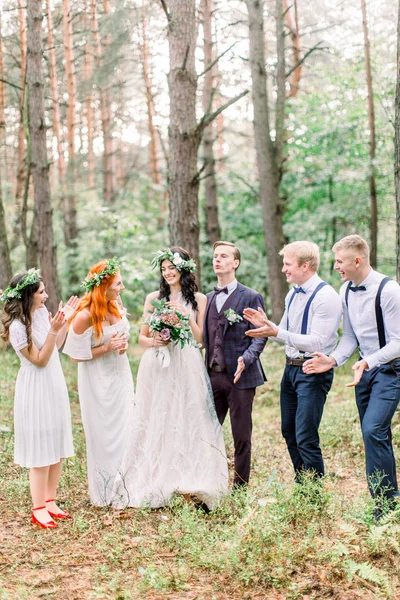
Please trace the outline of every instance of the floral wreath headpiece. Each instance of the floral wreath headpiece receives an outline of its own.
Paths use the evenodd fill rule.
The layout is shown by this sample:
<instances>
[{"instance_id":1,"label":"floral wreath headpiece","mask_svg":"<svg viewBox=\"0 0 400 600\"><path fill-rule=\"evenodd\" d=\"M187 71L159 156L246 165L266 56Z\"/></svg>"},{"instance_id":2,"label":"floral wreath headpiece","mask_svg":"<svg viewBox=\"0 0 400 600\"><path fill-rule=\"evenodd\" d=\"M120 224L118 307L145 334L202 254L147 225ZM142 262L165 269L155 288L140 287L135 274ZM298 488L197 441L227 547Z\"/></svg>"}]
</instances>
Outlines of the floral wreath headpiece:
<instances>
[{"instance_id":1,"label":"floral wreath headpiece","mask_svg":"<svg viewBox=\"0 0 400 600\"><path fill-rule=\"evenodd\" d=\"M27 271L27 272L21 281L14 287L10 286L6 288L3 292L0 297L0 302L5 302L12 299L22 299L21 291L26 287L37 283L41 281L41 276L40 269L32 268Z\"/></svg>"},{"instance_id":2,"label":"floral wreath headpiece","mask_svg":"<svg viewBox=\"0 0 400 600\"><path fill-rule=\"evenodd\" d=\"M114 276L117 272L120 266L117 257L112 258L107 260L107 264L105 269L99 273L94 273L88 276L82 281L81 285L85 290L87 292L91 292L96 287L100 286L102 280L108 276Z\"/></svg>"},{"instance_id":3,"label":"floral wreath headpiece","mask_svg":"<svg viewBox=\"0 0 400 600\"><path fill-rule=\"evenodd\" d=\"M151 263L152 268L160 267L164 260L169 260L175 267L179 271L186 270L193 273L196 269L196 262L192 259L186 260L182 258L178 252L173 253L170 248L167 248L162 250L157 251Z\"/></svg>"}]
</instances>

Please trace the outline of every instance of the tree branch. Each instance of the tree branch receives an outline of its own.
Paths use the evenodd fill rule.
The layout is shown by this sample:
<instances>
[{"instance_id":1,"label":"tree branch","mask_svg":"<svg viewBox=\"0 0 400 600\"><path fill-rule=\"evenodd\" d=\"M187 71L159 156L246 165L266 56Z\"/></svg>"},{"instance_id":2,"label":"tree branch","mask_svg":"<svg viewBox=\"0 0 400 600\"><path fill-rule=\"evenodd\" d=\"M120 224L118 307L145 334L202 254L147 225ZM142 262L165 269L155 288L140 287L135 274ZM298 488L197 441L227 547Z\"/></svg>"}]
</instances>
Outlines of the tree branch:
<instances>
[{"instance_id":1,"label":"tree branch","mask_svg":"<svg viewBox=\"0 0 400 600\"><path fill-rule=\"evenodd\" d=\"M243 97L248 94L249 90L245 90L245 91L230 100L216 110L212 113L203 115L197 127L197 131L201 133L204 129L208 125L221 113L227 108L239 100Z\"/></svg>"},{"instance_id":2,"label":"tree branch","mask_svg":"<svg viewBox=\"0 0 400 600\"><path fill-rule=\"evenodd\" d=\"M198 79L204 75L211 69L213 68L213 67L219 60L221 58L239 42L237 41L236 41L228 48L213 61L211 63L206 69L197 76L197 80Z\"/></svg>"},{"instance_id":3,"label":"tree branch","mask_svg":"<svg viewBox=\"0 0 400 600\"><path fill-rule=\"evenodd\" d=\"M0 82L2 82L11 86L12 87L21 91L24 89L20 86L7 80L0 78Z\"/></svg>"},{"instance_id":4,"label":"tree branch","mask_svg":"<svg viewBox=\"0 0 400 600\"><path fill-rule=\"evenodd\" d=\"M171 17L169 11L168 13L168 8L167 8L165 0L160 0L161 5L166 15L168 22L172 21L171 20Z\"/></svg>"},{"instance_id":5,"label":"tree branch","mask_svg":"<svg viewBox=\"0 0 400 600\"><path fill-rule=\"evenodd\" d=\"M301 65L312 52L316 50L325 50L329 48L327 47L321 47L322 41L319 41L315 46L308 50L300 60L286 73L286 78L290 77L291 74L297 69L299 65Z\"/></svg>"}]
</instances>

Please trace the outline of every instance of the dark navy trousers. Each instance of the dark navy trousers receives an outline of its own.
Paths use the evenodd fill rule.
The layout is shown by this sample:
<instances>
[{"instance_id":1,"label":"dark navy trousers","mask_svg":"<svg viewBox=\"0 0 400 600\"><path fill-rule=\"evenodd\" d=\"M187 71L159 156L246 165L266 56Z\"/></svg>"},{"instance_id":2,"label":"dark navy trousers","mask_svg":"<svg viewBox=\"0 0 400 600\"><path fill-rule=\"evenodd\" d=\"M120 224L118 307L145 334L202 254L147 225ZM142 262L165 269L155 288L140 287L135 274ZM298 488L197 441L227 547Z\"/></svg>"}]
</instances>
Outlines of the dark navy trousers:
<instances>
[{"instance_id":1,"label":"dark navy trousers","mask_svg":"<svg viewBox=\"0 0 400 600\"><path fill-rule=\"evenodd\" d=\"M360 419L365 450L366 466L366 472L369 488L372 496L383 495L389 499L399 495L396 474L396 467L392 444L391 422L399 403L400 397L400 358L364 372L361 380L355 389L356 401Z\"/></svg>"},{"instance_id":2,"label":"dark navy trousers","mask_svg":"<svg viewBox=\"0 0 400 600\"><path fill-rule=\"evenodd\" d=\"M291 459L296 473L305 470L313 471L317 475L322 476L324 472L324 464L321 451L318 431L327 395L331 387L333 379L333 369L321 374L306 375L300 366L286 365L281 384L281 394L280 398L281 410L282 434L286 442Z\"/></svg>"}]
</instances>

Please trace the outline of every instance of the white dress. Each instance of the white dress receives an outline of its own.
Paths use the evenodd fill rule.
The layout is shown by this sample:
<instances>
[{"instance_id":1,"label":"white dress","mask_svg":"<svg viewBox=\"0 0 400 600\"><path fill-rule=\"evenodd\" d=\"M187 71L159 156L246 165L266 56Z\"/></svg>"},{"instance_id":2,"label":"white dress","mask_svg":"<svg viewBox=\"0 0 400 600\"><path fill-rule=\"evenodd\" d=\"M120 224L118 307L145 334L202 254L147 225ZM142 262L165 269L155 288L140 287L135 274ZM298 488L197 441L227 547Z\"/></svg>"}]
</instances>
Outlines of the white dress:
<instances>
[{"instance_id":1,"label":"white dress","mask_svg":"<svg viewBox=\"0 0 400 600\"><path fill-rule=\"evenodd\" d=\"M42 467L56 464L63 458L74 455L69 398L57 348L55 347L46 367L37 367L22 355L20 351L28 346L25 324L15 319L10 326L10 342L21 361L21 367L18 373L16 382L14 408L14 431L15 435L14 458L15 463L23 467ZM45 342L50 328L47 309L43 307L34 311L32 318L32 340L36 347L40 350Z\"/></svg>"},{"instance_id":2,"label":"white dress","mask_svg":"<svg viewBox=\"0 0 400 600\"><path fill-rule=\"evenodd\" d=\"M228 490L228 471L222 430L215 411L210 383L200 351L194 347L181 347L170 344L168 348L171 354L169 365L163 367L156 348L148 348L143 354L138 373L135 405L132 410L131 431L118 478L115 483L115 499L112 504L117 508L146 506L154 508L166 505L175 493L192 494L205 503L212 509Z\"/></svg>"},{"instance_id":3,"label":"white dress","mask_svg":"<svg viewBox=\"0 0 400 600\"><path fill-rule=\"evenodd\" d=\"M76 334L71 323L63 351L72 358L86 361L78 363L78 389L86 441L89 494L92 504L99 506L109 505L111 501L113 485L126 445L130 410L134 397L134 385L127 355L112 352L93 360L91 348L108 343L113 334L129 334L129 324L125 316L114 325L103 326L104 334L96 340L92 326L80 335Z\"/></svg>"}]
</instances>

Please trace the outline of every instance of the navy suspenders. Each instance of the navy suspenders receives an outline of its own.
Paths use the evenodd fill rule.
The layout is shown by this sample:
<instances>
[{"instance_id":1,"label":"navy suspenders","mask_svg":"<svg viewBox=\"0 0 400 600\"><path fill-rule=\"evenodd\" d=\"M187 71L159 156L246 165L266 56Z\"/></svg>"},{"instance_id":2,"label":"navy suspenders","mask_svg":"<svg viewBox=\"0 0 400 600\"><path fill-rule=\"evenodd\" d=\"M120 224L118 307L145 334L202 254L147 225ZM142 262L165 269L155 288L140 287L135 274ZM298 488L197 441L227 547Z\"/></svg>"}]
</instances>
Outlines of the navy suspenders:
<instances>
[{"instance_id":1,"label":"navy suspenders","mask_svg":"<svg viewBox=\"0 0 400 600\"><path fill-rule=\"evenodd\" d=\"M386 345L386 339L385 335L384 326L383 315L381 305L381 294L384 287L391 279L389 277L385 277L381 280L375 299L375 312L376 318L379 343L380 349ZM350 289L352 282L350 281L346 289L345 294L345 301L348 309L348 297Z\"/></svg>"},{"instance_id":2,"label":"navy suspenders","mask_svg":"<svg viewBox=\"0 0 400 600\"><path fill-rule=\"evenodd\" d=\"M315 296L324 286L328 285L327 282L321 281L315 289L311 295L304 309L301 330L301 334L307 334L308 320L309 312L311 304ZM289 310L292 302L297 293L298 292L294 291L290 298L287 309L287 329L289 332Z\"/></svg>"}]
</instances>

